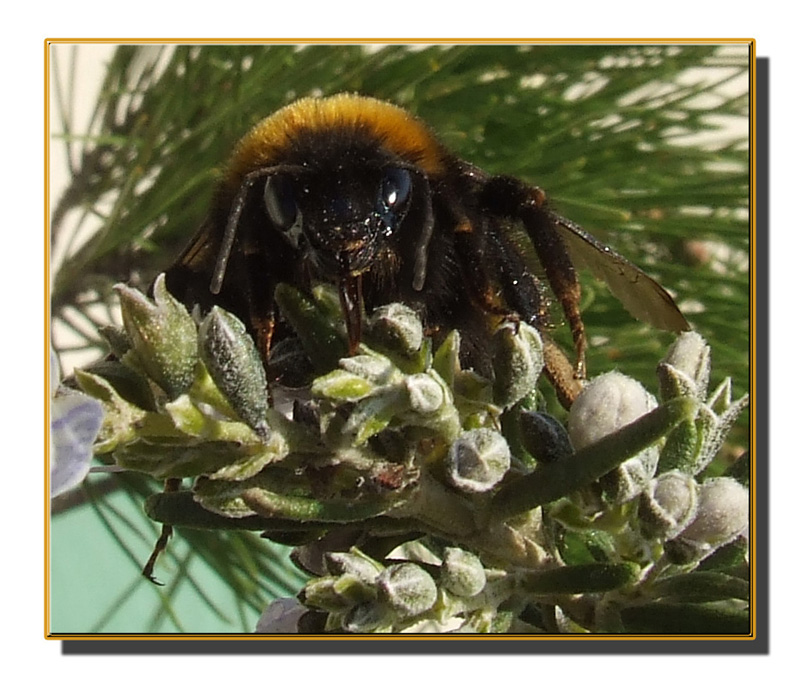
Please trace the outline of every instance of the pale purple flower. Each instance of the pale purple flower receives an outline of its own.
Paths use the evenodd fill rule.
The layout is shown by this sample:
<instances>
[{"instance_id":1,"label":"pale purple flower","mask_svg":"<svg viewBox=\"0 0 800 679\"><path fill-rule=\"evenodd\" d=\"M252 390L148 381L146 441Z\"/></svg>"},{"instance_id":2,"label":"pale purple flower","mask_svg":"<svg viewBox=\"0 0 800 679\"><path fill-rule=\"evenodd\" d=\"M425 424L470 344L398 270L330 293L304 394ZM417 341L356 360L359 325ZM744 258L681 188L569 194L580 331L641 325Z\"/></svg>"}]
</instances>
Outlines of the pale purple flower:
<instances>
[{"instance_id":1,"label":"pale purple flower","mask_svg":"<svg viewBox=\"0 0 800 679\"><path fill-rule=\"evenodd\" d=\"M298 632L298 624L300 617L308 611L296 598L281 598L272 601L263 613L257 624L255 632L262 634L281 634Z\"/></svg>"},{"instance_id":2,"label":"pale purple flower","mask_svg":"<svg viewBox=\"0 0 800 679\"><path fill-rule=\"evenodd\" d=\"M68 491L80 484L89 472L92 458L92 447L103 422L103 408L100 402L82 393L58 387L58 368L55 354L51 351L51 377L52 381L50 453L51 474L50 487L51 498Z\"/></svg>"}]
</instances>

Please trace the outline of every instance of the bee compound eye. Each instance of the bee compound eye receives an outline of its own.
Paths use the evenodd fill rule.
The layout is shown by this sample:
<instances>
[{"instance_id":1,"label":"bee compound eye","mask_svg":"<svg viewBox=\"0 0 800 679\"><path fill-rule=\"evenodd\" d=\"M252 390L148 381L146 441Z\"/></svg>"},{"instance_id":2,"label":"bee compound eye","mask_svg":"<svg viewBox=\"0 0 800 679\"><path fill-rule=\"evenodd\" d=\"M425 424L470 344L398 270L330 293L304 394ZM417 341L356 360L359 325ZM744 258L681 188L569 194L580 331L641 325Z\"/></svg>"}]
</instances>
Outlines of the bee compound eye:
<instances>
[{"instance_id":1,"label":"bee compound eye","mask_svg":"<svg viewBox=\"0 0 800 679\"><path fill-rule=\"evenodd\" d=\"M268 176L264 189L264 205L269 218L277 229L285 232L298 223L300 214L295 197L291 180L284 175L276 174Z\"/></svg>"},{"instance_id":2,"label":"bee compound eye","mask_svg":"<svg viewBox=\"0 0 800 679\"><path fill-rule=\"evenodd\" d=\"M392 167L385 170L381 185L381 192L380 199L383 205L389 210L396 211L402 208L408 200L411 192L412 181L410 172L402 168Z\"/></svg>"}]
</instances>

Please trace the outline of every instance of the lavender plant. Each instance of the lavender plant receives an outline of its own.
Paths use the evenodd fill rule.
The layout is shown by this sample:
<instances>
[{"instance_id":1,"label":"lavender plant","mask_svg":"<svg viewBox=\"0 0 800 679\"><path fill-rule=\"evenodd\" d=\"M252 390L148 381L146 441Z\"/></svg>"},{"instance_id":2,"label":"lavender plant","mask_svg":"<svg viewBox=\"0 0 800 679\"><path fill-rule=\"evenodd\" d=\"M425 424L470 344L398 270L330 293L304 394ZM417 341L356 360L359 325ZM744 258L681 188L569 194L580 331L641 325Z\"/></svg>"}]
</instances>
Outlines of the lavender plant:
<instances>
[{"instance_id":1,"label":"lavender plant","mask_svg":"<svg viewBox=\"0 0 800 679\"><path fill-rule=\"evenodd\" d=\"M155 284L153 300L126 286L117 286L125 327L106 333L115 357L75 373L81 389L104 404L105 419L94 452L123 468L169 482L169 490L147 499L147 515L162 524L222 531L258 531L263 537L295 546L292 560L311 576L294 601L279 600L266 610L257 631L323 633L457 632L462 633L616 633L747 634L749 630L748 533L749 494L742 460L713 477L708 470L748 397L732 400L730 379L709 394L710 350L698 333L680 335L658 367L659 395L649 394L640 383L615 371L589 381L563 424L547 407L536 385L544 363L538 331L526 325L500 327L494 337L491 375L483 375L461 366L457 331L435 348L414 312L398 303L374 310L358 352L350 357L334 292L318 286L310 296L283 285L275 299L298 336L275 350L276 369L291 366L291 387L270 383L252 341L240 321L220 308L199 319L168 295L162 276Z\"/></svg>"}]
</instances>

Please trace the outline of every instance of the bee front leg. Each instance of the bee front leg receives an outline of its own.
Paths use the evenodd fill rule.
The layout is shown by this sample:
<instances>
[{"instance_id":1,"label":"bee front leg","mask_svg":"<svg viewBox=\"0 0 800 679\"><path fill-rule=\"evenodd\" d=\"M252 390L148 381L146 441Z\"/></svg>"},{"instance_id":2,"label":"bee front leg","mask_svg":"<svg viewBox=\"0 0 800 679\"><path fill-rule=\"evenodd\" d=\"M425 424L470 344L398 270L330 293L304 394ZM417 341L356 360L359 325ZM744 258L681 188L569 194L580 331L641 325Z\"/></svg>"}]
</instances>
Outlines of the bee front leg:
<instances>
[{"instance_id":1,"label":"bee front leg","mask_svg":"<svg viewBox=\"0 0 800 679\"><path fill-rule=\"evenodd\" d=\"M250 258L243 269L245 274L240 281L240 289L246 291L245 314L240 318L247 323L249 333L252 337L269 379L269 361L276 324L276 316L274 296L276 284L258 261ZM268 396L269 404L273 406L272 390L268 387Z\"/></svg>"},{"instance_id":2,"label":"bee front leg","mask_svg":"<svg viewBox=\"0 0 800 679\"><path fill-rule=\"evenodd\" d=\"M269 383L270 377L269 362L276 322L275 312L273 303L262 303L251 305L249 319L250 333L254 340L258 352L261 358L268 378L267 395L270 407L274 406L273 391ZM273 299L271 290L269 300Z\"/></svg>"},{"instance_id":3,"label":"bee front leg","mask_svg":"<svg viewBox=\"0 0 800 679\"><path fill-rule=\"evenodd\" d=\"M494 250L487 241L485 233L472 221L463 217L457 224L454 230L454 244L462 262L463 269L463 281L473 302L482 310L491 315L500 316L509 321L519 323L520 315L508 307L501 298L487 272L491 267L494 254ZM489 262L487 267L487 257Z\"/></svg>"},{"instance_id":4,"label":"bee front leg","mask_svg":"<svg viewBox=\"0 0 800 679\"><path fill-rule=\"evenodd\" d=\"M275 326L275 317L274 310L269 310L268 312L260 314L251 314L250 323L252 328L256 346L259 353L266 366L268 362Z\"/></svg>"}]
</instances>

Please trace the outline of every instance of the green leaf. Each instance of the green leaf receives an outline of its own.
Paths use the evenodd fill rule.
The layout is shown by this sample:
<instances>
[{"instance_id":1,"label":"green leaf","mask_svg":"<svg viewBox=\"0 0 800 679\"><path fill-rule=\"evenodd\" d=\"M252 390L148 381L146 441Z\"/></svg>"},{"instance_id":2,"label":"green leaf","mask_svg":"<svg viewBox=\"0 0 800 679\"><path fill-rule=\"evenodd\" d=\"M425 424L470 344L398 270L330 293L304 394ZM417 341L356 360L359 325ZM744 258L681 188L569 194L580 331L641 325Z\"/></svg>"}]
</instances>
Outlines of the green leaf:
<instances>
[{"instance_id":1,"label":"green leaf","mask_svg":"<svg viewBox=\"0 0 800 679\"><path fill-rule=\"evenodd\" d=\"M158 523L207 530L243 530L247 531L300 530L295 522L273 519L267 519L256 515L234 518L210 511L195 501L193 494L190 490L155 494L149 497L145 504L145 510L149 518ZM304 526L303 531L308 529Z\"/></svg>"},{"instance_id":2,"label":"green leaf","mask_svg":"<svg viewBox=\"0 0 800 679\"><path fill-rule=\"evenodd\" d=\"M678 398L660 406L630 424L583 448L574 455L539 467L533 472L504 486L491 501L494 515L498 518L511 516L558 499L598 479L655 442L667 434L682 421L694 416L697 406L693 399Z\"/></svg>"},{"instance_id":3,"label":"green leaf","mask_svg":"<svg viewBox=\"0 0 800 679\"><path fill-rule=\"evenodd\" d=\"M750 612L738 602L730 603L724 602L720 604L674 603L650 603L623 609L620 614L625 630L630 633L661 634L711 635L747 635L751 633Z\"/></svg>"},{"instance_id":4,"label":"green leaf","mask_svg":"<svg viewBox=\"0 0 800 679\"><path fill-rule=\"evenodd\" d=\"M690 573L678 574L656 583L651 592L656 598L665 597L678 601L693 601L697 602L712 601L727 599L738 599L748 602L750 594L750 583L742 579L721 573L709 572L694 572Z\"/></svg>"},{"instance_id":5,"label":"green leaf","mask_svg":"<svg viewBox=\"0 0 800 679\"><path fill-rule=\"evenodd\" d=\"M311 391L314 395L334 400L347 401L359 401L370 395L376 389L368 380L343 369L336 369L314 380Z\"/></svg>"},{"instance_id":6,"label":"green leaf","mask_svg":"<svg viewBox=\"0 0 800 679\"><path fill-rule=\"evenodd\" d=\"M232 441L200 441L191 446L187 441L156 443L138 440L116 449L113 456L119 465L129 470L143 472L160 479L173 478L185 478L213 473L226 466L257 454L262 450L261 445L251 448Z\"/></svg>"},{"instance_id":7,"label":"green leaf","mask_svg":"<svg viewBox=\"0 0 800 679\"><path fill-rule=\"evenodd\" d=\"M245 504L260 515L269 518L283 518L301 522L316 521L326 523L348 523L383 515L405 499L402 495L389 495L381 499L369 499L362 501L329 501L293 496L282 495L262 488L253 487L242 491L241 496Z\"/></svg>"},{"instance_id":8,"label":"green leaf","mask_svg":"<svg viewBox=\"0 0 800 679\"><path fill-rule=\"evenodd\" d=\"M546 570L521 573L516 577L520 587L527 592L542 594L573 594L612 591L634 583L639 576L640 570L638 565L631 563L587 564L563 567Z\"/></svg>"},{"instance_id":9,"label":"green leaf","mask_svg":"<svg viewBox=\"0 0 800 679\"><path fill-rule=\"evenodd\" d=\"M275 299L282 312L297 333L306 351L318 372L326 372L333 369L337 364L339 359L347 354L347 345L345 339L332 320L324 305L305 295L289 285L278 284L275 291Z\"/></svg>"},{"instance_id":10,"label":"green leaf","mask_svg":"<svg viewBox=\"0 0 800 679\"><path fill-rule=\"evenodd\" d=\"M112 451L118 447L132 440L136 434L136 425L147 415L145 411L121 397L110 383L101 376L78 370L75 375L79 385L84 392L102 401L105 412L104 421L94 447L96 453L100 454Z\"/></svg>"}]
</instances>

